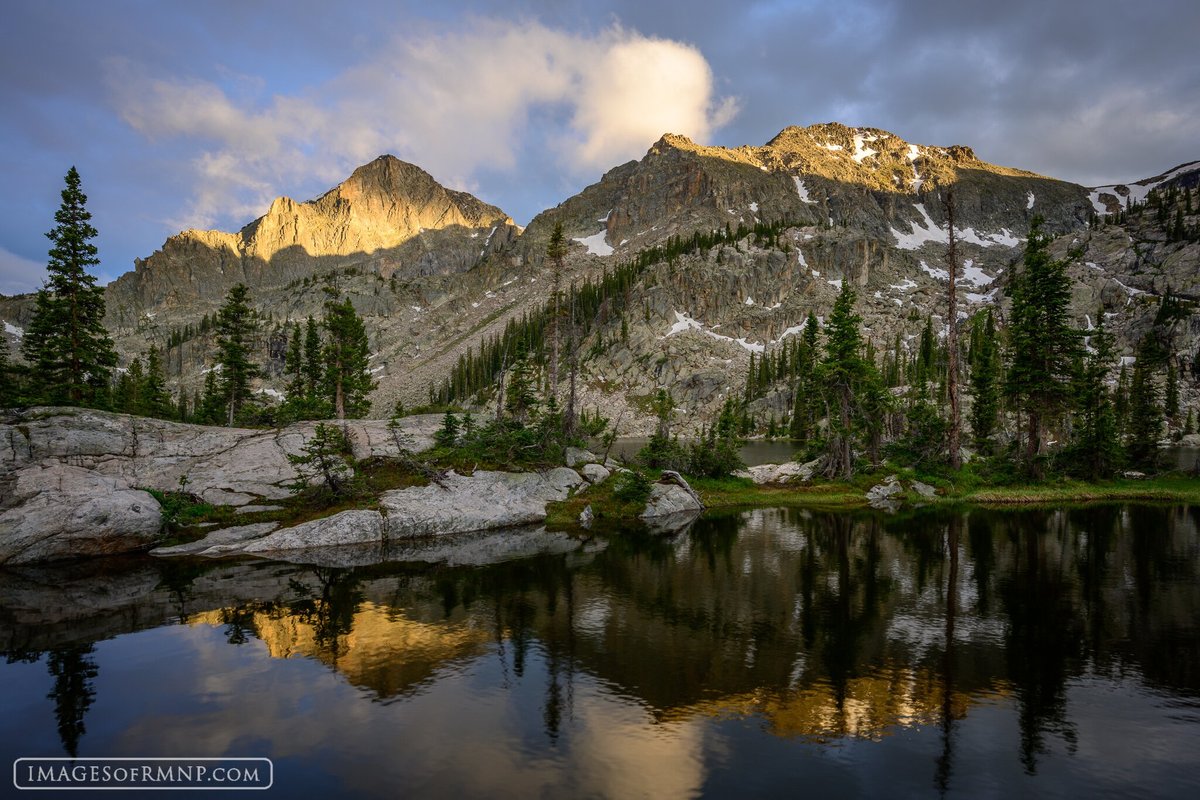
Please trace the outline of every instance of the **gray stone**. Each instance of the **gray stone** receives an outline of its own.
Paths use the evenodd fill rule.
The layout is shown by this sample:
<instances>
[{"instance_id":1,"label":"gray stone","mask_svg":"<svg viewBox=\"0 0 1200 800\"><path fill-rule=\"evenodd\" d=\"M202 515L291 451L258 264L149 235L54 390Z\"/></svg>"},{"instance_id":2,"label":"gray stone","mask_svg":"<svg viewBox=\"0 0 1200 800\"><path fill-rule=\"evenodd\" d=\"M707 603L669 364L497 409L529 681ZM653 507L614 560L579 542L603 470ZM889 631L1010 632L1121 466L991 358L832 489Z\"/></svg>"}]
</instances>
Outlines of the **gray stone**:
<instances>
[{"instance_id":1,"label":"gray stone","mask_svg":"<svg viewBox=\"0 0 1200 800\"><path fill-rule=\"evenodd\" d=\"M161 556L188 555L200 553L218 545L239 545L264 536L278 528L279 522L265 522L219 529L208 534L199 540L178 545L156 548L150 551L150 555Z\"/></svg>"},{"instance_id":2,"label":"gray stone","mask_svg":"<svg viewBox=\"0 0 1200 800\"><path fill-rule=\"evenodd\" d=\"M593 463L599 460L594 454L587 450L568 446L565 450L565 462L568 467L576 467L585 464Z\"/></svg>"},{"instance_id":3,"label":"gray stone","mask_svg":"<svg viewBox=\"0 0 1200 800\"><path fill-rule=\"evenodd\" d=\"M936 496L936 488L932 486L919 481L912 481L911 484L912 489L925 498L932 498Z\"/></svg>"},{"instance_id":4,"label":"gray stone","mask_svg":"<svg viewBox=\"0 0 1200 800\"><path fill-rule=\"evenodd\" d=\"M640 516L644 520L684 513L698 514L704 507L690 487L684 481L681 485L677 483L656 483L651 488L651 492L644 509Z\"/></svg>"},{"instance_id":5,"label":"gray stone","mask_svg":"<svg viewBox=\"0 0 1200 800\"><path fill-rule=\"evenodd\" d=\"M590 528L594 520L594 515L590 504L584 508L579 517L579 524L585 528Z\"/></svg>"},{"instance_id":6,"label":"gray stone","mask_svg":"<svg viewBox=\"0 0 1200 800\"><path fill-rule=\"evenodd\" d=\"M162 522L160 505L149 493L134 488L119 478L103 476L81 467L52 464L23 469L8 481L5 509L0 515L0 564L23 564L88 556L110 555L147 549L161 538Z\"/></svg>"},{"instance_id":7,"label":"gray stone","mask_svg":"<svg viewBox=\"0 0 1200 800\"><path fill-rule=\"evenodd\" d=\"M239 515L281 510L285 507L278 505L246 505L236 509L234 513Z\"/></svg>"},{"instance_id":8,"label":"gray stone","mask_svg":"<svg viewBox=\"0 0 1200 800\"><path fill-rule=\"evenodd\" d=\"M590 484L595 485L602 483L610 477L611 471L599 464L593 463L584 464L580 471L583 476Z\"/></svg>"},{"instance_id":9,"label":"gray stone","mask_svg":"<svg viewBox=\"0 0 1200 800\"><path fill-rule=\"evenodd\" d=\"M1186 434L1181 437L1179 444L1186 447L1200 447L1200 433L1192 433L1190 434Z\"/></svg>"},{"instance_id":10,"label":"gray stone","mask_svg":"<svg viewBox=\"0 0 1200 800\"><path fill-rule=\"evenodd\" d=\"M903 490L895 474L886 478L883 483L878 484L867 491L866 498L871 507L884 510L893 511L898 509L902 501L901 495Z\"/></svg>"},{"instance_id":11,"label":"gray stone","mask_svg":"<svg viewBox=\"0 0 1200 800\"><path fill-rule=\"evenodd\" d=\"M795 482L807 482L811 479L821 459L817 459L803 464L795 462L786 462L782 464L766 464L754 466L735 473L738 477L745 477L751 479L756 484L783 484Z\"/></svg>"},{"instance_id":12,"label":"gray stone","mask_svg":"<svg viewBox=\"0 0 1200 800\"><path fill-rule=\"evenodd\" d=\"M247 553L260 554L296 550L303 550L344 545L381 544L386 540L387 524L381 512L369 510L349 510L287 528L277 530L265 536L234 544L219 544L199 552L200 555L226 555L232 553Z\"/></svg>"},{"instance_id":13,"label":"gray stone","mask_svg":"<svg viewBox=\"0 0 1200 800\"><path fill-rule=\"evenodd\" d=\"M388 518L389 535L394 538L437 535L539 523L545 519L547 502L565 500L570 490L583 481L574 470L564 467L551 470L544 474L514 473L479 470L469 477L450 471L440 484L388 491L381 498L380 503Z\"/></svg>"}]
</instances>

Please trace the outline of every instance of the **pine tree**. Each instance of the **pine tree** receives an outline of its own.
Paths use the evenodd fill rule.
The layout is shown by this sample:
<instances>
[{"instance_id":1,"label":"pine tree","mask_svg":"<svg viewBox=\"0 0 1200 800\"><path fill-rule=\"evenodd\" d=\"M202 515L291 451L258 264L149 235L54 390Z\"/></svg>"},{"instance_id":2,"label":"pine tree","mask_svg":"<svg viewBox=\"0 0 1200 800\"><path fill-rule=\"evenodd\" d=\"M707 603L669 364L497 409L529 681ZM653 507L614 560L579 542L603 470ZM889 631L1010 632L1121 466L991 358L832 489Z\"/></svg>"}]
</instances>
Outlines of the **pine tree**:
<instances>
[{"instance_id":1,"label":"pine tree","mask_svg":"<svg viewBox=\"0 0 1200 800\"><path fill-rule=\"evenodd\" d=\"M558 385L559 345L559 324L563 263L567 249L561 221L556 221L553 231L547 246L546 257L550 260L552 267L552 295L551 330L552 350L550 366L550 390L547 397L548 401L556 401Z\"/></svg>"},{"instance_id":2,"label":"pine tree","mask_svg":"<svg viewBox=\"0 0 1200 800\"><path fill-rule=\"evenodd\" d=\"M218 425L223 422L223 403L218 384L218 371L214 367L206 373L202 394L195 405L197 421L203 424Z\"/></svg>"},{"instance_id":3,"label":"pine tree","mask_svg":"<svg viewBox=\"0 0 1200 800\"><path fill-rule=\"evenodd\" d=\"M504 397L504 409L517 422L523 425L527 423L536 410L537 404L536 396L533 389L533 382L530 376L527 358L524 353L520 353L510 372L507 388Z\"/></svg>"},{"instance_id":4,"label":"pine tree","mask_svg":"<svg viewBox=\"0 0 1200 800\"><path fill-rule=\"evenodd\" d=\"M1158 442L1162 431L1163 419L1158 390L1153 373L1151 352L1152 348L1148 335L1142 342L1135 364L1129 392L1128 420L1126 438L1126 451L1130 465L1141 470L1152 470L1157 466Z\"/></svg>"},{"instance_id":5,"label":"pine tree","mask_svg":"<svg viewBox=\"0 0 1200 800\"><path fill-rule=\"evenodd\" d=\"M146 355L146 365L141 394L141 414L162 419L168 419L176 415L172 400L166 389L166 381L163 369L162 361L157 348L151 347Z\"/></svg>"},{"instance_id":6,"label":"pine tree","mask_svg":"<svg viewBox=\"0 0 1200 800\"><path fill-rule=\"evenodd\" d=\"M123 388L124 396L120 398L120 405L116 406L118 411L129 414L144 415L144 407L143 396L145 385L145 378L143 366L140 357L135 357L131 363L126 374L127 382Z\"/></svg>"},{"instance_id":7,"label":"pine tree","mask_svg":"<svg viewBox=\"0 0 1200 800\"><path fill-rule=\"evenodd\" d=\"M1035 477L1041 477L1041 467L1037 460L1045 450L1045 429L1047 422L1064 409L1069 399L1072 361L1078 342L1077 332L1069 328L1067 315L1071 286L1064 261L1051 259L1048 250L1050 237L1041 232L1041 219L1035 217L1028 237L1022 270L1013 277L1008 290L1012 301L1011 324L1009 330L1011 345L1011 364L1006 376L1005 392L1026 420L1026 444L1024 457L1026 468Z\"/></svg>"},{"instance_id":8,"label":"pine tree","mask_svg":"<svg viewBox=\"0 0 1200 800\"><path fill-rule=\"evenodd\" d=\"M998 423L1000 382L998 372L1000 361L994 318L990 309L986 313L984 325L974 347L970 380L973 399L971 418L973 445L980 454L992 454L993 440Z\"/></svg>"},{"instance_id":9,"label":"pine tree","mask_svg":"<svg viewBox=\"0 0 1200 800\"><path fill-rule=\"evenodd\" d=\"M1076 399L1076 423L1074 429L1074 441L1068 446L1066 462L1071 469L1082 477L1093 480L1111 477L1115 473L1121 454L1116 418L1107 383L1113 357L1113 338L1104 328L1104 314L1100 311L1096 328L1089 334L1095 352L1090 354L1083 368Z\"/></svg>"},{"instance_id":10,"label":"pine tree","mask_svg":"<svg viewBox=\"0 0 1200 800\"><path fill-rule=\"evenodd\" d=\"M225 412L226 425L232 426L238 414L250 400L250 381L260 375L259 367L251 359L251 347L257 328L257 320L249 304L250 300L248 287L239 283L230 289L225 302L218 314L216 325L218 336L218 362L221 368L220 395Z\"/></svg>"},{"instance_id":11,"label":"pine tree","mask_svg":"<svg viewBox=\"0 0 1200 800\"><path fill-rule=\"evenodd\" d=\"M851 478L853 473L853 446L856 430L856 401L869 392L874 367L862 357L863 344L859 328L862 319L853 312L855 294L846 281L836 301L826 327L827 340L825 357L820 366L820 379L829 413L829 437L824 474L828 477Z\"/></svg>"},{"instance_id":12,"label":"pine tree","mask_svg":"<svg viewBox=\"0 0 1200 800\"><path fill-rule=\"evenodd\" d=\"M324 374L323 351L318 324L311 315L306 322L303 363L303 394L309 413L318 418L326 416L330 410L322 407L321 390Z\"/></svg>"},{"instance_id":13,"label":"pine tree","mask_svg":"<svg viewBox=\"0 0 1200 800\"><path fill-rule=\"evenodd\" d=\"M363 418L370 409L369 393L377 387L369 370L369 342L362 319L357 314L348 296L341 302L327 302L324 324L329 336L324 349L325 372L324 381L326 398L339 421L349 418Z\"/></svg>"},{"instance_id":14,"label":"pine tree","mask_svg":"<svg viewBox=\"0 0 1200 800\"><path fill-rule=\"evenodd\" d=\"M91 215L85 208L87 198L80 189L80 176L72 166L65 178L66 187L61 194L62 203L55 215L57 225L45 235L54 243L49 252L47 283L38 293L33 317L22 342L22 351L30 367L29 371L40 401L78 405L102 405L106 400L111 373L117 362L113 344L102 324L105 313L104 292L87 269L98 265L97 248L89 241L97 236L97 231L90 223Z\"/></svg>"},{"instance_id":15,"label":"pine tree","mask_svg":"<svg viewBox=\"0 0 1200 800\"><path fill-rule=\"evenodd\" d=\"M9 361L9 347L7 338L0 336L0 410L16 404L19 393L16 380L16 373Z\"/></svg>"},{"instance_id":16,"label":"pine tree","mask_svg":"<svg viewBox=\"0 0 1200 800\"><path fill-rule=\"evenodd\" d=\"M1172 425L1176 425L1178 421L1180 399L1177 374L1173 358L1168 358L1167 367L1167 379L1164 398L1164 412L1168 421Z\"/></svg>"}]
</instances>

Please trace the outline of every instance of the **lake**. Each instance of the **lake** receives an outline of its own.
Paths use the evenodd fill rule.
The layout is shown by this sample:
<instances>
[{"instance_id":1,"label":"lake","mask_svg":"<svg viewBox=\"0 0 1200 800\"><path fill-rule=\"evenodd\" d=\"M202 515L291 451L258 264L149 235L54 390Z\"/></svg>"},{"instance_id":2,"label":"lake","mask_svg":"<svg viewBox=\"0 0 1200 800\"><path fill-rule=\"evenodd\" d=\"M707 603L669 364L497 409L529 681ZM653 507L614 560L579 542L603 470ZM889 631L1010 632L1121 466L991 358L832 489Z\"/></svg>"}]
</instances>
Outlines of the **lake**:
<instances>
[{"instance_id":1,"label":"lake","mask_svg":"<svg viewBox=\"0 0 1200 800\"><path fill-rule=\"evenodd\" d=\"M20 756L228 756L273 758L275 785L264 797L978 797L1195 797L1200 786L1200 508L1107 506L1061 511L920 511L892 516L776 509L709 515L670 539L639 535L581 538L535 530L446 541L397 545L380 564L347 552L308 564L132 558L0 571L0 751L9 763Z\"/></svg>"}]
</instances>

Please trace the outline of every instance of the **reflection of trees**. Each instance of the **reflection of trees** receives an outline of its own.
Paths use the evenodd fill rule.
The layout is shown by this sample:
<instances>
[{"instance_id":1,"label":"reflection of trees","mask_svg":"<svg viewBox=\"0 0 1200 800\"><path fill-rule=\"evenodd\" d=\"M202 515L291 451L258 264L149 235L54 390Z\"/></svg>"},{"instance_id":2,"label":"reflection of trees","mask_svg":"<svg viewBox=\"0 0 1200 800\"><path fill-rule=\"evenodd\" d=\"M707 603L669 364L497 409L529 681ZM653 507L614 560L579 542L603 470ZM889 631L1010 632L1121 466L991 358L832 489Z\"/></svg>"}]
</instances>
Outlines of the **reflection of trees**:
<instances>
[{"instance_id":1,"label":"reflection of trees","mask_svg":"<svg viewBox=\"0 0 1200 800\"><path fill-rule=\"evenodd\" d=\"M96 696L93 682L98 674L98 667L94 658L94 647L90 644L58 649L50 652L47 659L48 672L54 679L53 689L47 697L54 701L58 733L65 752L72 757L77 756L79 740L86 731L84 719Z\"/></svg>"},{"instance_id":2,"label":"reflection of trees","mask_svg":"<svg viewBox=\"0 0 1200 800\"><path fill-rule=\"evenodd\" d=\"M1045 734L1052 733L1061 736L1073 752L1077 732L1067 716L1066 685L1069 677L1078 673L1083 637L1069 574L1060 558L1050 558L1045 551L1050 545L1058 543L1062 530L1060 514L1031 515L1030 524L1019 536L1010 570L1001 583L999 595L1009 621L1005 650L1009 673L1018 702L1018 721L1021 735L1020 758L1028 773L1035 774L1038 754L1045 752Z\"/></svg>"},{"instance_id":3,"label":"reflection of trees","mask_svg":"<svg viewBox=\"0 0 1200 800\"><path fill-rule=\"evenodd\" d=\"M298 597L288 604L291 611L300 621L313 627L315 643L335 657L341 655L344 647L343 637L352 632L355 613L363 598L359 589L360 579L355 570L321 567L312 567L308 569L316 579L318 588L315 592L304 582L294 579L288 583Z\"/></svg>"},{"instance_id":4,"label":"reflection of trees","mask_svg":"<svg viewBox=\"0 0 1200 800\"><path fill-rule=\"evenodd\" d=\"M949 556L949 567L946 580L944 637L945 645L942 668L942 688L943 702L941 714L942 751L937 761L935 784L943 797L949 789L950 778L953 771L953 724L956 716L953 701L955 688L954 681L955 624L957 612L959 545L961 519L956 513L948 520L946 545Z\"/></svg>"}]
</instances>

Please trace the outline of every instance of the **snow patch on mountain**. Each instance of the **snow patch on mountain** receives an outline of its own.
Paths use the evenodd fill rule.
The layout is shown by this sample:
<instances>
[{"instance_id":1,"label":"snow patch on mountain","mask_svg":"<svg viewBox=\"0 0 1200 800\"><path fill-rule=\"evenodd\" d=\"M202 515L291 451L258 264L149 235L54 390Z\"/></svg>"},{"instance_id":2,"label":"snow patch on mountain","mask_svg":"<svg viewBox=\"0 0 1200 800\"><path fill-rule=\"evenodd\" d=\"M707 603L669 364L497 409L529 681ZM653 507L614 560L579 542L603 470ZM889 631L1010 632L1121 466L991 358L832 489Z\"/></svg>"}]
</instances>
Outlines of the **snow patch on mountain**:
<instances>
[{"instance_id":1,"label":"snow patch on mountain","mask_svg":"<svg viewBox=\"0 0 1200 800\"><path fill-rule=\"evenodd\" d=\"M923 203L918 203L913 206L921 215L924 221L914 221L910 223L911 232L906 233L891 227L891 232L897 243L898 248L908 250L916 250L928 243L948 243L949 238L948 229L938 226L931 218ZM979 234L972 228L968 227L958 230L957 238L962 242L985 247L999 246L1014 247L1020 244L1020 240L1005 228L997 233Z\"/></svg>"},{"instance_id":2,"label":"snow patch on mountain","mask_svg":"<svg viewBox=\"0 0 1200 800\"><path fill-rule=\"evenodd\" d=\"M666 338L690 330L694 330L715 339L737 344L750 352L760 354L765 352L765 344L750 342L743 338L734 338L715 333L713 330L706 330L704 324L696 320L686 313L675 311L676 321L664 336Z\"/></svg>"},{"instance_id":3,"label":"snow patch on mountain","mask_svg":"<svg viewBox=\"0 0 1200 800\"><path fill-rule=\"evenodd\" d=\"M793 176L798 195L802 202L810 204L815 204L817 201L811 199L804 183L799 176Z\"/></svg>"},{"instance_id":4,"label":"snow patch on mountain","mask_svg":"<svg viewBox=\"0 0 1200 800\"><path fill-rule=\"evenodd\" d=\"M585 245L590 254L598 256L611 256L615 250L606 241L607 231L602 230L598 233L588 237L578 238L572 240Z\"/></svg>"},{"instance_id":5,"label":"snow patch on mountain","mask_svg":"<svg viewBox=\"0 0 1200 800\"><path fill-rule=\"evenodd\" d=\"M23 329L4 320L4 327L5 333L19 338L23 337L25 333Z\"/></svg>"}]
</instances>

